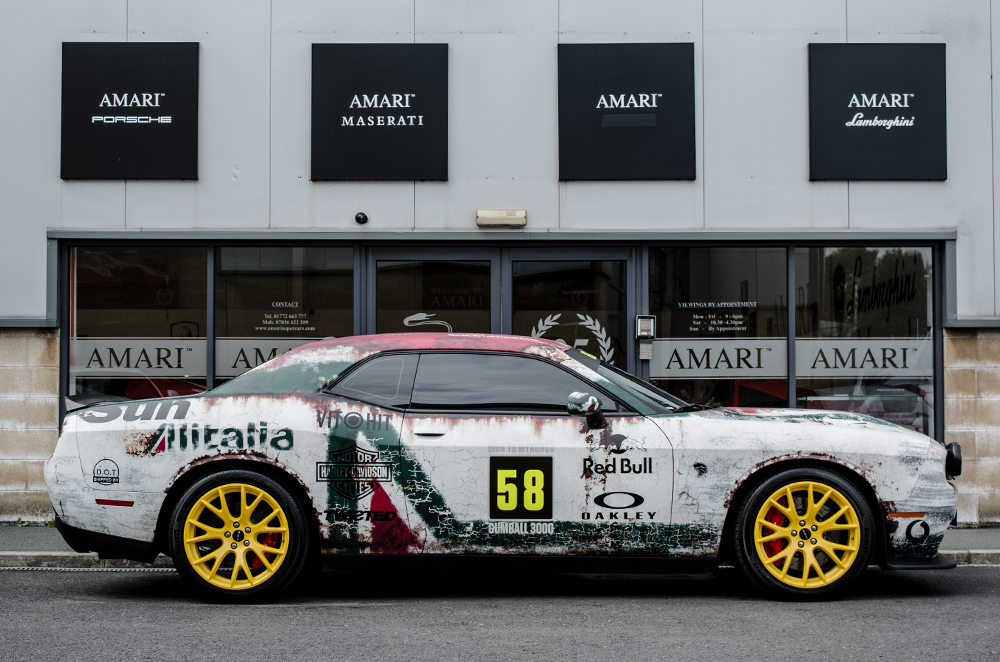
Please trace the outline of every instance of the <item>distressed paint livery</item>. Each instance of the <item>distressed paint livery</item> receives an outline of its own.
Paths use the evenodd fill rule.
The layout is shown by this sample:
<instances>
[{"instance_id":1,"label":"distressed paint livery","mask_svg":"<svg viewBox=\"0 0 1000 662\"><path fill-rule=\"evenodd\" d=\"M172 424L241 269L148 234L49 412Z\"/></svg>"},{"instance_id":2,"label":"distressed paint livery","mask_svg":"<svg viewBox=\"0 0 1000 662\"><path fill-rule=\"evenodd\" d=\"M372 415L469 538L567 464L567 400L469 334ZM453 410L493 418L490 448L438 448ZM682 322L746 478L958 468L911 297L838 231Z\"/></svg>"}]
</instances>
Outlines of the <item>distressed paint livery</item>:
<instances>
[{"instance_id":1,"label":"distressed paint livery","mask_svg":"<svg viewBox=\"0 0 1000 662\"><path fill-rule=\"evenodd\" d=\"M138 541L154 542L159 514L173 485L190 470L205 471L216 460L235 459L270 464L294 478L311 501L325 553L608 555L711 558L719 554L723 528L739 487L774 465L802 460L837 465L868 484L884 519L888 558L932 558L956 509L956 494L944 475L945 448L927 437L869 417L811 410L720 409L663 415L644 410L641 402L567 353L568 346L536 338L463 334L389 334L313 342L279 357L206 395L95 406L67 415L56 451L46 466L46 479L57 516L71 527ZM591 430L584 419L551 413L529 414L412 411L379 407L319 391L360 360L386 351L495 351L534 356L558 364L623 401L633 412L607 412L607 427ZM517 478L533 470L533 484L524 478L521 510L497 511L497 471ZM890 517L888 513L925 513L920 518ZM130 507L99 504L97 500L133 503Z\"/></svg>"}]
</instances>

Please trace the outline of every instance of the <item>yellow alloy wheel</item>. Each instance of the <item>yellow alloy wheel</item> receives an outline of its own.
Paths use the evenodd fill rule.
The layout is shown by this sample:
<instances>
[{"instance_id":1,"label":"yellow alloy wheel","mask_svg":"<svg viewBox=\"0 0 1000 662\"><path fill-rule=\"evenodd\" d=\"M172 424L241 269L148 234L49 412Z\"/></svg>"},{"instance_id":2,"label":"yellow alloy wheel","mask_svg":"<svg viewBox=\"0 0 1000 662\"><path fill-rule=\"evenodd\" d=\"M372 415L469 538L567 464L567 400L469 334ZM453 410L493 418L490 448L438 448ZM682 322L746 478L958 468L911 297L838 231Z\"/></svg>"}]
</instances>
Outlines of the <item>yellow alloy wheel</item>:
<instances>
[{"instance_id":1,"label":"yellow alloy wheel","mask_svg":"<svg viewBox=\"0 0 1000 662\"><path fill-rule=\"evenodd\" d=\"M861 540L861 528L857 513L845 496L829 485L812 481L800 481L785 486L772 493L758 511L754 527L754 541L757 555L769 573L779 581L794 588L809 589L825 587L837 581L851 568L857 558Z\"/></svg>"},{"instance_id":2,"label":"yellow alloy wheel","mask_svg":"<svg viewBox=\"0 0 1000 662\"><path fill-rule=\"evenodd\" d=\"M185 556L200 577L215 587L230 590L242 590L261 585L277 572L288 552L289 540L289 527L285 513L274 498L264 490L254 485L241 483L232 483L213 488L199 498L191 508L185 520L183 535Z\"/></svg>"}]
</instances>

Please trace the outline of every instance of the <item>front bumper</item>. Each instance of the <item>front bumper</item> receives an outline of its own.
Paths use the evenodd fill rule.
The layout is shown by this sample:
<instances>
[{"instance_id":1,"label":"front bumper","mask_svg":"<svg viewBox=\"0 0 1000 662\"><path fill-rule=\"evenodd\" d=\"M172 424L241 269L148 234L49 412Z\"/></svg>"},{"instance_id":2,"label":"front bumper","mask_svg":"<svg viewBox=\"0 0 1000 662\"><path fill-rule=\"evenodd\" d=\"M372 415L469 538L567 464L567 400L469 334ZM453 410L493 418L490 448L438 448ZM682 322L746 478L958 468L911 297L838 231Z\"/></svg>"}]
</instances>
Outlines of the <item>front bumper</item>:
<instances>
[{"instance_id":1,"label":"front bumper","mask_svg":"<svg viewBox=\"0 0 1000 662\"><path fill-rule=\"evenodd\" d=\"M148 563L153 562L159 551L154 543L131 539L87 530L71 526L58 516L55 516L55 526L71 549L79 553L96 552L101 559L125 559Z\"/></svg>"}]
</instances>

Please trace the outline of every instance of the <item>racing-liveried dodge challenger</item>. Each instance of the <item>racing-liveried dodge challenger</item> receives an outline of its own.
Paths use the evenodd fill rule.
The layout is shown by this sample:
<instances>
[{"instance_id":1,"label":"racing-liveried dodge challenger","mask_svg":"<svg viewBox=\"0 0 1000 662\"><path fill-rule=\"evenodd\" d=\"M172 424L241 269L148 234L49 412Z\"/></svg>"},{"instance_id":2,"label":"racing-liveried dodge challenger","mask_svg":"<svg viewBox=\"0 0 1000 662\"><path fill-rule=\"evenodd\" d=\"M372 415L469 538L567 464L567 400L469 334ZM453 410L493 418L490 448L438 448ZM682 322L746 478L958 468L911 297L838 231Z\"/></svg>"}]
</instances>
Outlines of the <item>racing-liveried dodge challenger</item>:
<instances>
[{"instance_id":1,"label":"racing-liveried dodge challenger","mask_svg":"<svg viewBox=\"0 0 1000 662\"><path fill-rule=\"evenodd\" d=\"M408 567L453 567L472 560L498 567L515 560L558 571L687 571L729 561L765 592L791 598L826 596L848 585L872 562L890 570L952 568L936 551L958 505L949 477L961 473L961 448L873 418L841 412L786 409L714 408L688 404L616 368L559 342L515 336L429 333L376 335L323 340L300 346L202 395L92 405L67 413L56 449L44 471L60 532L74 549L147 562L163 551L186 578L206 591L237 598L279 591L321 560L330 566L397 561Z\"/></svg>"}]
</instances>

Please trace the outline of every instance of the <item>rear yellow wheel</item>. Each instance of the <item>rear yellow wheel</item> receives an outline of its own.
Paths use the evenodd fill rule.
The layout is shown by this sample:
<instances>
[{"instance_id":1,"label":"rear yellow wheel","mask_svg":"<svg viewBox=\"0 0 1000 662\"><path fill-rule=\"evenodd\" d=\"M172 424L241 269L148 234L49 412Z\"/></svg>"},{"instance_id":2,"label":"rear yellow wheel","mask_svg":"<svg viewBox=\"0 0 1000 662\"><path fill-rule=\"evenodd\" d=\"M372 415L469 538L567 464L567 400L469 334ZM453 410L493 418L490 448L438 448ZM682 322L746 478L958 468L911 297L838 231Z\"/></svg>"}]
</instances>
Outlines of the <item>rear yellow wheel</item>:
<instances>
[{"instance_id":1,"label":"rear yellow wheel","mask_svg":"<svg viewBox=\"0 0 1000 662\"><path fill-rule=\"evenodd\" d=\"M307 554L309 537L307 524L301 507L284 485L266 476L243 470L229 470L208 476L189 488L177 505L171 527L171 555L178 570L214 594L245 597L278 591L287 586L301 571Z\"/></svg>"},{"instance_id":2,"label":"rear yellow wheel","mask_svg":"<svg viewBox=\"0 0 1000 662\"><path fill-rule=\"evenodd\" d=\"M201 579L215 587L229 591L240 591L260 586L272 578L283 564L288 553L291 533L288 519L277 499L259 486L246 483L227 483L210 489L199 495L186 514L183 529L183 552L190 566Z\"/></svg>"},{"instance_id":3,"label":"rear yellow wheel","mask_svg":"<svg viewBox=\"0 0 1000 662\"><path fill-rule=\"evenodd\" d=\"M835 487L812 481L801 481L784 486L773 492L759 509L754 530L755 548L759 559L770 574L782 583L797 588L820 588L834 583L850 569L857 557L860 544L860 525L858 516L850 502Z\"/></svg>"}]
</instances>

